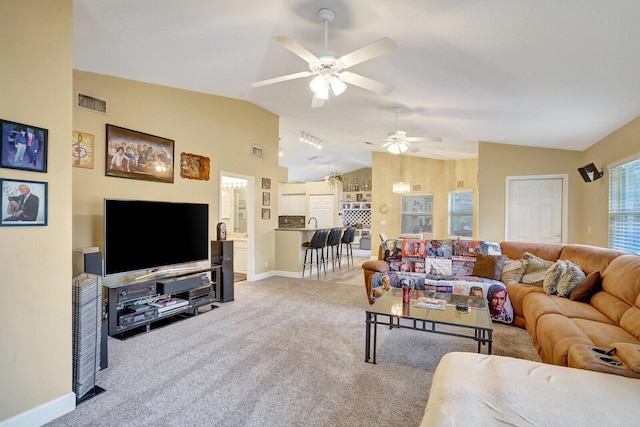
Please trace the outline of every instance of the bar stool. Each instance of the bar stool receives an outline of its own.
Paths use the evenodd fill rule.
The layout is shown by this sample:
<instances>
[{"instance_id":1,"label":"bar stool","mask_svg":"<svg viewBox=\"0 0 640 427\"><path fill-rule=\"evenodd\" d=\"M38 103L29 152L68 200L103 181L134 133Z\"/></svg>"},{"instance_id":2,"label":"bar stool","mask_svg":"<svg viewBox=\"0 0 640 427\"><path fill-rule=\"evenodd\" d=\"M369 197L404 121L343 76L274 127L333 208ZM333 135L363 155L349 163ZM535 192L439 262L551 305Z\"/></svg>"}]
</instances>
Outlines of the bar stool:
<instances>
[{"instance_id":1,"label":"bar stool","mask_svg":"<svg viewBox=\"0 0 640 427\"><path fill-rule=\"evenodd\" d=\"M341 268L340 245L341 243L342 229L338 228L334 228L330 230L328 235L326 247L327 247L327 253L326 262L332 262L332 271L335 271L335 265L337 262L340 270Z\"/></svg>"},{"instance_id":2,"label":"bar stool","mask_svg":"<svg viewBox=\"0 0 640 427\"><path fill-rule=\"evenodd\" d=\"M305 242L302 246L306 248L305 253L303 267L303 273L302 277L304 278L305 267L309 264L311 274L314 264L317 269L317 278L319 278L319 273L321 266L325 267L324 273L326 277L326 266L324 252L324 248L326 247L328 231L327 229L319 229L314 234L309 242ZM315 251L316 263L313 262L313 257ZM308 263L307 260L307 255L310 255Z\"/></svg>"},{"instance_id":3,"label":"bar stool","mask_svg":"<svg viewBox=\"0 0 640 427\"><path fill-rule=\"evenodd\" d=\"M353 226L349 226L344 232L341 240L340 251L340 259L342 259L343 253L343 247L346 247L346 254L347 266L349 266L349 256L351 259L351 265L353 265L353 261L352 242L354 241L356 228Z\"/></svg>"}]
</instances>

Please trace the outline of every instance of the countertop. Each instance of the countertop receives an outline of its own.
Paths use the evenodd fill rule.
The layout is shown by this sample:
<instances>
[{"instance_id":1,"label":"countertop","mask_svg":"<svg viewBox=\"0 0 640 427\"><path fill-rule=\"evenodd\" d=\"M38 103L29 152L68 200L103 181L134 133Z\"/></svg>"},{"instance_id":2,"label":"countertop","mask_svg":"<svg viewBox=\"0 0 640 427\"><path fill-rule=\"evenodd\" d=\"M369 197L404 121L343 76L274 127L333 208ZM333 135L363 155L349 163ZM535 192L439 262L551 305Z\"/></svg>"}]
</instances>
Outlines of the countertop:
<instances>
[{"instance_id":1,"label":"countertop","mask_svg":"<svg viewBox=\"0 0 640 427\"><path fill-rule=\"evenodd\" d=\"M312 231L316 231L324 228L320 227L317 227L319 228L277 228L274 230L279 231L297 231L301 232ZM330 229L328 230L335 228L344 229L349 228L345 226L341 226L339 227L328 227L324 229Z\"/></svg>"}]
</instances>

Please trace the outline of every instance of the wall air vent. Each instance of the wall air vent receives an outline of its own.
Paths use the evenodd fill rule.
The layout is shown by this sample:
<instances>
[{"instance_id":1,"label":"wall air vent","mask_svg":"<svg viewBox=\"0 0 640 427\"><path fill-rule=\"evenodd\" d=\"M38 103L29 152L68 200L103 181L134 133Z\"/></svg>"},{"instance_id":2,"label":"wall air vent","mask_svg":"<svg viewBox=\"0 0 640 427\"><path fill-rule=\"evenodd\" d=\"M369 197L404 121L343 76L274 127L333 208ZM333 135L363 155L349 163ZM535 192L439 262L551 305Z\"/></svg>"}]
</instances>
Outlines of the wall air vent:
<instances>
[{"instance_id":1,"label":"wall air vent","mask_svg":"<svg viewBox=\"0 0 640 427\"><path fill-rule=\"evenodd\" d=\"M98 98L78 92L76 92L76 107L82 109L100 113L104 114L108 114L108 101L105 99Z\"/></svg>"}]
</instances>

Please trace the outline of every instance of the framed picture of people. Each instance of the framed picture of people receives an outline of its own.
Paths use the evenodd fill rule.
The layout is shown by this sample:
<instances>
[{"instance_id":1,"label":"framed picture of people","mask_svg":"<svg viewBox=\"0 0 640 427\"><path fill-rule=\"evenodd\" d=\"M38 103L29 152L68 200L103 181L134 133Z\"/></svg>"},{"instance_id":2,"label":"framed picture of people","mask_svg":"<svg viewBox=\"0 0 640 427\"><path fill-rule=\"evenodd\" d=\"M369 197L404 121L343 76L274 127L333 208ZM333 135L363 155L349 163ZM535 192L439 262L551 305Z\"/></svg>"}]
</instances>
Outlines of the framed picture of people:
<instances>
[{"instance_id":1,"label":"framed picture of people","mask_svg":"<svg viewBox=\"0 0 640 427\"><path fill-rule=\"evenodd\" d=\"M106 176L170 183L174 183L174 141L169 139L120 127L106 124L106 141L105 172Z\"/></svg>"},{"instance_id":2,"label":"framed picture of people","mask_svg":"<svg viewBox=\"0 0 640 427\"><path fill-rule=\"evenodd\" d=\"M2 213L0 226L47 226L48 183L43 182L0 178L0 186L2 189L2 196L1 205Z\"/></svg>"},{"instance_id":3,"label":"framed picture of people","mask_svg":"<svg viewBox=\"0 0 640 427\"><path fill-rule=\"evenodd\" d=\"M31 125L0 119L1 134L0 157L0 166L4 168L17 169L38 172L47 172L47 166L48 131L46 129Z\"/></svg>"}]
</instances>

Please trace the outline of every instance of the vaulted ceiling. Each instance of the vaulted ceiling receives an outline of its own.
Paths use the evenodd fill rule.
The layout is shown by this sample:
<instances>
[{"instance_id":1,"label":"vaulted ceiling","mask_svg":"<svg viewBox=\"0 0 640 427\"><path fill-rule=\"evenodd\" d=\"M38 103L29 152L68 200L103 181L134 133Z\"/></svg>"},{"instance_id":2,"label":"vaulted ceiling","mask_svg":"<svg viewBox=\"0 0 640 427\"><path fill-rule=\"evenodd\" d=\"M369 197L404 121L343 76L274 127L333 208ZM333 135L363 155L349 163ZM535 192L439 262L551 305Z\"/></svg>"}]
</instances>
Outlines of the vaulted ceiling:
<instances>
[{"instance_id":1,"label":"vaulted ceiling","mask_svg":"<svg viewBox=\"0 0 640 427\"><path fill-rule=\"evenodd\" d=\"M640 114L640 0L254 0L225 1L221 0L74 0L74 68L81 70L245 100L258 105L280 116L281 165L289 168L290 181L318 180L334 170L345 172L370 166L372 150L380 150L385 138L397 129L394 107L401 107L397 126L409 136L440 137L442 142L421 142L415 155L440 159L476 158L478 141L578 150L585 149ZM311 108L312 94L307 77L256 88L250 83L309 69L306 62L273 40L273 36L287 36L316 55L324 49L324 26L317 12L322 8L331 8L337 16L328 26L328 47L340 56L387 36L396 42L397 50L353 66L350 71L393 86L392 92L384 96L351 85L338 97L331 95L322 108ZM321 151L298 141L302 130L322 141Z\"/></svg>"}]
</instances>

